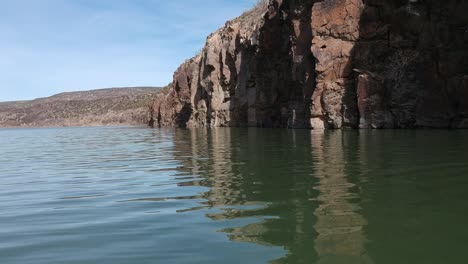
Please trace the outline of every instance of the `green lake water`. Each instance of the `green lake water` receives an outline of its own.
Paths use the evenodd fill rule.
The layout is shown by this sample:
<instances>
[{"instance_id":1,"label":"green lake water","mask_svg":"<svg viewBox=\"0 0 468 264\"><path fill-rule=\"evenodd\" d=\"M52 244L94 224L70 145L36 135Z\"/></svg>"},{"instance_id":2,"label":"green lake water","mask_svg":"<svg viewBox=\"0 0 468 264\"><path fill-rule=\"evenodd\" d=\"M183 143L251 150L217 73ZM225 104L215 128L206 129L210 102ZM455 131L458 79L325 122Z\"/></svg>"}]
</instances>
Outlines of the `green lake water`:
<instances>
[{"instance_id":1,"label":"green lake water","mask_svg":"<svg viewBox=\"0 0 468 264\"><path fill-rule=\"evenodd\" d=\"M342 264L365 263L388 264L468 263L468 131L428 130L342 131L322 131L267 129L191 129L187 130L103 127L99 128L0 129L0 264L75 264L216 263L299 263Z\"/></svg>"}]
</instances>

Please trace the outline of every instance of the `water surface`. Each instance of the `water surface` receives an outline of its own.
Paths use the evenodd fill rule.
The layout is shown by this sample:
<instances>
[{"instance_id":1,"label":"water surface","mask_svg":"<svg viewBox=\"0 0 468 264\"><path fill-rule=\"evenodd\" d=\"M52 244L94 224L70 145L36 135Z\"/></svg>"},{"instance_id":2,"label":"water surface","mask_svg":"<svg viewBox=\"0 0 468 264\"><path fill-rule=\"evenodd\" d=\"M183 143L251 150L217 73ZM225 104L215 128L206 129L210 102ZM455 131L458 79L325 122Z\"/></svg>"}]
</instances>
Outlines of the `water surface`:
<instances>
[{"instance_id":1,"label":"water surface","mask_svg":"<svg viewBox=\"0 0 468 264\"><path fill-rule=\"evenodd\" d=\"M339 131L322 132L303 130L261 129L182 129L103 128L0 129L0 262L8 264L100 263L327 263L466 263L468 254L468 132L439 130Z\"/></svg>"}]
</instances>

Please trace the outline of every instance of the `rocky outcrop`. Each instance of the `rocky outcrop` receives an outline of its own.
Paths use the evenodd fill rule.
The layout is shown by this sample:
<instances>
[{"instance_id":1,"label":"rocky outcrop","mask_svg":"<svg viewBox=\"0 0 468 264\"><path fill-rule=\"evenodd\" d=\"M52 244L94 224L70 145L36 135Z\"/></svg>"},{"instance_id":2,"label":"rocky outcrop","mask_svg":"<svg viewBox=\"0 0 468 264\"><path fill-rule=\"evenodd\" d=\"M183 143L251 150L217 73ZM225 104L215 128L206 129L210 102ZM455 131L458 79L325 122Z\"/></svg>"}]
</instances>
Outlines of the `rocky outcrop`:
<instances>
[{"instance_id":1,"label":"rocky outcrop","mask_svg":"<svg viewBox=\"0 0 468 264\"><path fill-rule=\"evenodd\" d=\"M447 127L457 128L468 127L468 15L468 2L455 0L438 1L434 0L269 0L260 3L250 11L231 21L207 38L207 42L201 53L183 64L174 75L174 87L168 94L159 96L154 103L154 115L161 126L198 127L243 126L306 128L318 129L351 127L376 128Z\"/></svg>"}]
</instances>

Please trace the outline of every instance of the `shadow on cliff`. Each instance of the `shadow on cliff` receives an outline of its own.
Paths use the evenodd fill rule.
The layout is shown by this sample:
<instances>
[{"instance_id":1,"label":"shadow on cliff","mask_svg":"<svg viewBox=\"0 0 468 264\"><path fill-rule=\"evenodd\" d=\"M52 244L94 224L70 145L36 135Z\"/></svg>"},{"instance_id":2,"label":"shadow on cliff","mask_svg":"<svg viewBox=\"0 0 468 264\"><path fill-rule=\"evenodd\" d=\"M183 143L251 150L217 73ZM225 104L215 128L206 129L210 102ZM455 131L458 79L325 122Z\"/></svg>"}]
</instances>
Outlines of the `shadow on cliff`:
<instances>
[{"instance_id":1,"label":"shadow on cliff","mask_svg":"<svg viewBox=\"0 0 468 264\"><path fill-rule=\"evenodd\" d=\"M468 105L468 63L467 36L465 32L468 28L468 20L465 13L468 8L467 1L448 0L443 2L427 0L373 1L367 0L359 23L360 33L352 52L352 57L349 63L353 70L351 78L354 89L346 89L346 94L343 98L343 106L349 105L357 118L353 125L363 128L410 128L421 127L444 128L456 128L466 126Z\"/></svg>"},{"instance_id":2,"label":"shadow on cliff","mask_svg":"<svg viewBox=\"0 0 468 264\"><path fill-rule=\"evenodd\" d=\"M178 127L182 128L186 128L187 126L188 121L189 121L192 114L192 108L190 104L186 103L184 103L181 110L180 111L176 118L176 124L178 124Z\"/></svg>"},{"instance_id":3,"label":"shadow on cliff","mask_svg":"<svg viewBox=\"0 0 468 264\"><path fill-rule=\"evenodd\" d=\"M264 17L265 22L259 36L260 48L254 56L254 61L243 61L247 63L254 63L250 67L251 78L247 81L247 90L249 105L246 114L249 126L266 127L310 128L310 121L311 116L310 109L315 76L314 59L310 49L310 42L312 38L311 21L311 11L314 0L305 1L271 1L270 6Z\"/></svg>"},{"instance_id":4,"label":"shadow on cliff","mask_svg":"<svg viewBox=\"0 0 468 264\"><path fill-rule=\"evenodd\" d=\"M394 127L390 115L390 101L391 95L384 85L388 84L385 79L390 67L395 67L394 72L402 65L389 66L388 61L394 51L390 43L392 32L392 23L394 19L394 11L406 6L409 0L390 1L378 0L373 1L367 0L352 1L348 0L338 0L335 4L346 10L349 4L358 6L354 14L348 14L348 19L357 20L357 36L352 40L346 39L343 43L353 43L345 64L342 68L342 87L344 91L341 102L342 126L356 128L387 128ZM352 31L344 26L342 34L348 34L353 35Z\"/></svg>"}]
</instances>

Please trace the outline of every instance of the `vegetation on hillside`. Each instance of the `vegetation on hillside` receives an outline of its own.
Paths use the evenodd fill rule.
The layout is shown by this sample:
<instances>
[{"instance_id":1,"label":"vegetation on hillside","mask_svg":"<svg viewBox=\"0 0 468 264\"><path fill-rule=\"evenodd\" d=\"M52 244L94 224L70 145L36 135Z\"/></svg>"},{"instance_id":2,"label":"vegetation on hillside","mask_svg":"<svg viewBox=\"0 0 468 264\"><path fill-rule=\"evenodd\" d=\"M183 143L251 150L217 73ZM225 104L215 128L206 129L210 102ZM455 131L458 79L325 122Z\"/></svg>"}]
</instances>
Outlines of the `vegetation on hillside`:
<instances>
[{"instance_id":1,"label":"vegetation on hillside","mask_svg":"<svg viewBox=\"0 0 468 264\"><path fill-rule=\"evenodd\" d=\"M115 88L78 92L71 92L58 94L47 98L41 98L29 101L11 102L0 103L0 127L59 126L114 125L126 125L147 124L150 115L148 109L152 104L156 94L160 93L163 89L152 87L136 87L132 88Z\"/></svg>"}]
</instances>

